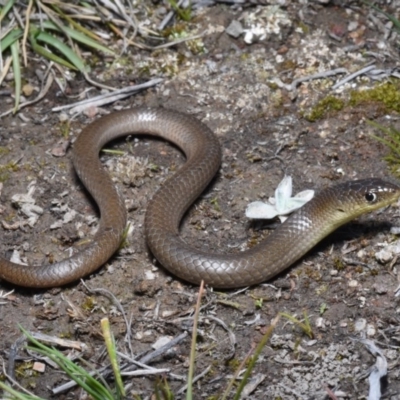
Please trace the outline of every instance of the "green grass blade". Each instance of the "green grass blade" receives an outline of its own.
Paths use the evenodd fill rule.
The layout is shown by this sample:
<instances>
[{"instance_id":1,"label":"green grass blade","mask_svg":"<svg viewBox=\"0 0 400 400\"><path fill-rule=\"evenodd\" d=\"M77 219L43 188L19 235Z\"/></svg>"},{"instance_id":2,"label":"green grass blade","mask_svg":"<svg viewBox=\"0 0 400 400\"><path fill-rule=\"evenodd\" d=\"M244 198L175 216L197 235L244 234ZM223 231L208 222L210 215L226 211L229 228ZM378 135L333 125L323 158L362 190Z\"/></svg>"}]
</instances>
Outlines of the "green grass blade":
<instances>
[{"instance_id":1,"label":"green grass blade","mask_svg":"<svg viewBox=\"0 0 400 400\"><path fill-rule=\"evenodd\" d=\"M371 137L388 147L392 152L397 154L398 156L399 154L399 149L394 145L388 141L387 140L375 135L371 134L370 135Z\"/></svg>"},{"instance_id":2,"label":"green grass blade","mask_svg":"<svg viewBox=\"0 0 400 400\"><path fill-rule=\"evenodd\" d=\"M74 29L64 26L63 31L68 34L70 38L86 46L94 49L100 51L110 54L114 55L114 52L108 48L102 45L97 41L78 31ZM53 22L49 21L44 21L42 25L43 29L56 30L54 31L62 32Z\"/></svg>"},{"instance_id":3,"label":"green grass blade","mask_svg":"<svg viewBox=\"0 0 400 400\"><path fill-rule=\"evenodd\" d=\"M177 2L174 0L168 0L168 2L173 9L183 21L189 22L192 19L191 4L189 4L189 7L185 9L178 6Z\"/></svg>"},{"instance_id":4,"label":"green grass blade","mask_svg":"<svg viewBox=\"0 0 400 400\"><path fill-rule=\"evenodd\" d=\"M234 397L234 400L240 400L242 392L248 380L257 360L266 344L270 338L279 320L280 316L279 315L274 318L271 324L267 329L260 342L257 346L255 350L254 354L251 358L248 366L241 381L237 390Z\"/></svg>"},{"instance_id":5,"label":"green grass blade","mask_svg":"<svg viewBox=\"0 0 400 400\"><path fill-rule=\"evenodd\" d=\"M370 120L366 120L366 123L371 126L376 128L385 133L389 136L391 136L391 132L392 132L390 128L386 128L386 127L382 125L377 123L377 122Z\"/></svg>"},{"instance_id":6,"label":"green grass blade","mask_svg":"<svg viewBox=\"0 0 400 400\"><path fill-rule=\"evenodd\" d=\"M18 111L19 103L20 103L21 89L21 81L22 83L21 76L21 69L19 55L19 43L20 42L16 41L12 43L11 48L12 60L14 77L15 89L15 99L14 114Z\"/></svg>"},{"instance_id":7,"label":"green grass blade","mask_svg":"<svg viewBox=\"0 0 400 400\"><path fill-rule=\"evenodd\" d=\"M15 42L20 38L23 36L23 31L20 29L12 29L0 42L0 49L1 53L2 53Z\"/></svg>"},{"instance_id":8,"label":"green grass blade","mask_svg":"<svg viewBox=\"0 0 400 400\"><path fill-rule=\"evenodd\" d=\"M111 364L113 371L117 389L119 399L126 396L125 389L123 384L118 361L116 351L115 341L110 328L110 324L108 318L103 318L101 321L102 332L105 341L108 354Z\"/></svg>"},{"instance_id":9,"label":"green grass blade","mask_svg":"<svg viewBox=\"0 0 400 400\"><path fill-rule=\"evenodd\" d=\"M396 18L390 14L381 9L377 6L365 0L362 0L363 3L367 5L371 8L384 15L391 21L396 28L396 29L400 31L400 21Z\"/></svg>"},{"instance_id":10,"label":"green grass blade","mask_svg":"<svg viewBox=\"0 0 400 400\"><path fill-rule=\"evenodd\" d=\"M400 134L397 130L392 127L387 128L384 126L375 122L376 121L366 120L367 124L379 130L385 134L390 140L385 139L379 136L372 134L370 134L371 137L380 142L386 146L394 153L390 156L395 156L398 160L400 157Z\"/></svg>"},{"instance_id":11,"label":"green grass blade","mask_svg":"<svg viewBox=\"0 0 400 400\"><path fill-rule=\"evenodd\" d=\"M75 68L82 72L86 72L86 68L83 61L71 48L61 41L52 35L42 31L36 35L36 40L43 42L54 48L58 51L65 56L66 59L75 66Z\"/></svg>"},{"instance_id":12,"label":"green grass blade","mask_svg":"<svg viewBox=\"0 0 400 400\"><path fill-rule=\"evenodd\" d=\"M60 352L54 348L47 347L43 350L36 347L28 346L27 348L49 358L53 361L73 380L82 388L95 399L115 400L113 396L100 382L95 379L83 368L71 361ZM31 337L27 337L31 340Z\"/></svg>"},{"instance_id":13,"label":"green grass blade","mask_svg":"<svg viewBox=\"0 0 400 400\"><path fill-rule=\"evenodd\" d=\"M48 347L44 345L34 338L23 328L19 326L20 329L29 340L35 347L28 346L29 349L39 353L49 358L57 364L66 374L95 399L110 400L115 400L112 393L111 393L95 379L83 368L73 362L56 349Z\"/></svg>"},{"instance_id":14,"label":"green grass blade","mask_svg":"<svg viewBox=\"0 0 400 400\"><path fill-rule=\"evenodd\" d=\"M32 47L35 52L41 55L49 60L73 70L77 70L77 68L72 64L60 57L49 51L42 46L39 45L36 40L34 34L29 35L29 40Z\"/></svg>"},{"instance_id":15,"label":"green grass blade","mask_svg":"<svg viewBox=\"0 0 400 400\"><path fill-rule=\"evenodd\" d=\"M113 51L104 46L100 44L100 40L98 36L80 24L76 22L73 18L63 13L63 12L57 5L53 4L52 6L56 11L60 15L74 28L65 27L69 35L77 34L81 33L84 38L85 38L89 38L92 44L86 43L86 45L111 54L115 54ZM78 41L83 40L77 37L76 40ZM84 41L88 39L83 39Z\"/></svg>"},{"instance_id":16,"label":"green grass blade","mask_svg":"<svg viewBox=\"0 0 400 400\"><path fill-rule=\"evenodd\" d=\"M13 389L7 385L0 381L0 388L9 393L14 397L11 398L15 399L22 400L46 400L44 399L39 397L21 393Z\"/></svg>"},{"instance_id":17,"label":"green grass blade","mask_svg":"<svg viewBox=\"0 0 400 400\"><path fill-rule=\"evenodd\" d=\"M314 334L306 312L304 311L303 310L303 314L305 322L302 322L298 319L291 315L287 313L281 312L279 315L284 317L289 320L302 329L305 334L311 339L315 338L314 337Z\"/></svg>"},{"instance_id":18,"label":"green grass blade","mask_svg":"<svg viewBox=\"0 0 400 400\"><path fill-rule=\"evenodd\" d=\"M0 23L3 19L14 5L15 1L16 0L9 0L0 11Z\"/></svg>"}]
</instances>

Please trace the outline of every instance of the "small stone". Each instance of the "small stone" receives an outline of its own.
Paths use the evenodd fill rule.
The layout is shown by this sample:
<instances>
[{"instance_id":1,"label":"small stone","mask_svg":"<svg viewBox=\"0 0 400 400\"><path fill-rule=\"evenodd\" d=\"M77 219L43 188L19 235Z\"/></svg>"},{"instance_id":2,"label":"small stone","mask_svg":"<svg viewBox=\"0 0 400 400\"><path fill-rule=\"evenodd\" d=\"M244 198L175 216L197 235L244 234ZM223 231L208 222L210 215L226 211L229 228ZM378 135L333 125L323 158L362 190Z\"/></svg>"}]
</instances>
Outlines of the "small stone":
<instances>
[{"instance_id":1,"label":"small stone","mask_svg":"<svg viewBox=\"0 0 400 400\"><path fill-rule=\"evenodd\" d=\"M358 21L351 21L348 25L348 27L347 28L349 32L353 31L357 29L359 25Z\"/></svg>"},{"instance_id":2,"label":"small stone","mask_svg":"<svg viewBox=\"0 0 400 400\"><path fill-rule=\"evenodd\" d=\"M338 271L333 269L334 270L330 270L330 275L333 276L337 276L338 275Z\"/></svg>"},{"instance_id":3,"label":"small stone","mask_svg":"<svg viewBox=\"0 0 400 400\"><path fill-rule=\"evenodd\" d=\"M60 141L56 146L52 148L51 153L54 157L61 157L65 156L67 149L69 146L69 141Z\"/></svg>"},{"instance_id":4,"label":"small stone","mask_svg":"<svg viewBox=\"0 0 400 400\"><path fill-rule=\"evenodd\" d=\"M172 337L168 336L163 336L159 338L152 346L153 349L156 350L160 348L166 344L171 341Z\"/></svg>"},{"instance_id":5,"label":"small stone","mask_svg":"<svg viewBox=\"0 0 400 400\"><path fill-rule=\"evenodd\" d=\"M319 316L316 320L316 324L317 328L324 329L325 327L325 322L324 318L320 317Z\"/></svg>"},{"instance_id":6,"label":"small stone","mask_svg":"<svg viewBox=\"0 0 400 400\"><path fill-rule=\"evenodd\" d=\"M376 332L376 331L375 327L371 324L368 324L366 330L367 336L375 336Z\"/></svg>"},{"instance_id":7,"label":"small stone","mask_svg":"<svg viewBox=\"0 0 400 400\"><path fill-rule=\"evenodd\" d=\"M43 373L44 371L45 373L45 364L40 362L34 362L32 369L35 371Z\"/></svg>"},{"instance_id":8,"label":"small stone","mask_svg":"<svg viewBox=\"0 0 400 400\"><path fill-rule=\"evenodd\" d=\"M29 84L25 84L22 88L22 91L25 97L26 95L27 97L31 96L34 90L34 87L33 86Z\"/></svg>"},{"instance_id":9,"label":"small stone","mask_svg":"<svg viewBox=\"0 0 400 400\"><path fill-rule=\"evenodd\" d=\"M392 260L393 259L393 255L392 252L386 249L381 249L383 250L378 251L375 255L376 260L381 263L384 264Z\"/></svg>"},{"instance_id":10,"label":"small stone","mask_svg":"<svg viewBox=\"0 0 400 400\"><path fill-rule=\"evenodd\" d=\"M388 289L386 285L379 283L375 283L373 286L374 289L377 294L386 294L388 291Z\"/></svg>"},{"instance_id":11,"label":"small stone","mask_svg":"<svg viewBox=\"0 0 400 400\"><path fill-rule=\"evenodd\" d=\"M367 323L366 319L362 318L360 318L355 322L354 327L355 331L360 332L365 330L367 325Z\"/></svg>"},{"instance_id":12,"label":"small stone","mask_svg":"<svg viewBox=\"0 0 400 400\"><path fill-rule=\"evenodd\" d=\"M146 279L149 280L155 280L157 276L158 275L149 270L146 270L144 273Z\"/></svg>"},{"instance_id":13,"label":"small stone","mask_svg":"<svg viewBox=\"0 0 400 400\"><path fill-rule=\"evenodd\" d=\"M306 346L311 346L315 345L318 341L315 339L311 340L310 340L306 342L305 343Z\"/></svg>"},{"instance_id":14,"label":"small stone","mask_svg":"<svg viewBox=\"0 0 400 400\"><path fill-rule=\"evenodd\" d=\"M328 137L330 132L326 130L322 130L319 132L319 136L322 138L324 138Z\"/></svg>"},{"instance_id":15,"label":"small stone","mask_svg":"<svg viewBox=\"0 0 400 400\"><path fill-rule=\"evenodd\" d=\"M353 287L353 288L358 286L358 281L354 280L350 280L348 284L349 287Z\"/></svg>"},{"instance_id":16,"label":"small stone","mask_svg":"<svg viewBox=\"0 0 400 400\"><path fill-rule=\"evenodd\" d=\"M233 20L225 30L226 33L230 36L237 38L243 33L243 28L242 24L238 21L237 20Z\"/></svg>"},{"instance_id":17,"label":"small stone","mask_svg":"<svg viewBox=\"0 0 400 400\"><path fill-rule=\"evenodd\" d=\"M63 223L65 224L70 222L74 219L76 215L76 211L74 210L70 210L64 215L63 219Z\"/></svg>"},{"instance_id":18,"label":"small stone","mask_svg":"<svg viewBox=\"0 0 400 400\"><path fill-rule=\"evenodd\" d=\"M50 225L50 230L53 230L61 228L63 226L63 222L60 220L57 221Z\"/></svg>"},{"instance_id":19,"label":"small stone","mask_svg":"<svg viewBox=\"0 0 400 400\"><path fill-rule=\"evenodd\" d=\"M357 257L360 259L364 259L366 255L366 253L365 249L362 249L357 252Z\"/></svg>"},{"instance_id":20,"label":"small stone","mask_svg":"<svg viewBox=\"0 0 400 400\"><path fill-rule=\"evenodd\" d=\"M178 312L176 311L170 310L166 310L161 313L162 318L168 318L176 314Z\"/></svg>"},{"instance_id":21,"label":"small stone","mask_svg":"<svg viewBox=\"0 0 400 400\"><path fill-rule=\"evenodd\" d=\"M68 114L64 112L63 112L61 113L60 113L59 117L59 121L62 122L66 122L69 118Z\"/></svg>"}]
</instances>

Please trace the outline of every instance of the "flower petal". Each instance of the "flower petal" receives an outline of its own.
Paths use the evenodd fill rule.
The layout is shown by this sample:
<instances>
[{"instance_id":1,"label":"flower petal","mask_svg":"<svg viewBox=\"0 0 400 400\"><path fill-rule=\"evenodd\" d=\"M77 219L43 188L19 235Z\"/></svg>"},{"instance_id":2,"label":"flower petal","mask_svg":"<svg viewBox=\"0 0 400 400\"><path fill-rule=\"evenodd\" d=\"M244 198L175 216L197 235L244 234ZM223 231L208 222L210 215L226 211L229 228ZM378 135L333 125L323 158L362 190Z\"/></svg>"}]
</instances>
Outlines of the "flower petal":
<instances>
[{"instance_id":1,"label":"flower petal","mask_svg":"<svg viewBox=\"0 0 400 400\"><path fill-rule=\"evenodd\" d=\"M291 176L285 176L281 182L279 184L275 191L276 209L277 209L279 214L281 214L281 210L285 210L285 208L286 200L291 198L292 194L292 180Z\"/></svg>"},{"instance_id":2,"label":"flower petal","mask_svg":"<svg viewBox=\"0 0 400 400\"><path fill-rule=\"evenodd\" d=\"M305 190L298 193L293 197L295 198L299 198L303 199L307 202L311 200L314 196L315 192L314 190Z\"/></svg>"},{"instance_id":3,"label":"flower petal","mask_svg":"<svg viewBox=\"0 0 400 400\"><path fill-rule=\"evenodd\" d=\"M245 213L248 218L255 219L271 219L275 218L278 214L275 207L260 201L249 203L246 209Z\"/></svg>"},{"instance_id":4,"label":"flower petal","mask_svg":"<svg viewBox=\"0 0 400 400\"><path fill-rule=\"evenodd\" d=\"M279 215L286 215L291 213L302 207L308 201L300 198L294 198L296 197L288 199L287 198L284 209L280 210L279 211Z\"/></svg>"}]
</instances>

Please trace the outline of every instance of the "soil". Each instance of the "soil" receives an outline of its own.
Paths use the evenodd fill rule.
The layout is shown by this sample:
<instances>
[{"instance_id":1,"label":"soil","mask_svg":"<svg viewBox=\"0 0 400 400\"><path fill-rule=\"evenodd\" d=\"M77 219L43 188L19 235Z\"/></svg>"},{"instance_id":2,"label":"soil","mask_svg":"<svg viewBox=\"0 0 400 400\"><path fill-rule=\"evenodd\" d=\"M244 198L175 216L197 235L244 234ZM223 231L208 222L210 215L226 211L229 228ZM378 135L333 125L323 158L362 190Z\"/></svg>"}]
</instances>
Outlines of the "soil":
<instances>
[{"instance_id":1,"label":"soil","mask_svg":"<svg viewBox=\"0 0 400 400\"><path fill-rule=\"evenodd\" d=\"M353 80L333 92L331 86L347 74L306 81L289 91L287 87L295 79L344 67L350 74L373 62L384 71L399 63L398 38L393 31L385 38L384 17L359 3L285 2L273 21L279 27L266 37L247 45L242 35L236 39L225 32L232 21L266 23L272 6L234 7L222 3L194 11L192 22L178 24L191 35L204 32L202 39L152 52L131 47L118 64L100 63L91 70L92 78L120 88L156 77L165 78L161 84L115 104L76 116L51 112L53 107L71 103L89 87L80 74L67 81L65 93L54 83L44 100L3 119L0 127L0 170L3 183L0 208L1 232L0 254L8 260L16 249L22 261L34 264L51 263L67 257L96 231L97 209L73 171L70 157L74 139L84 127L101 114L141 105L167 107L191 114L204 122L218 135L223 151L223 164L215 180L187 214L182 224L182 237L195 247L219 252L247 248L274 229L245 219L244 210L249 202L269 199L285 174L293 177L294 193L306 189L320 190L341 181L371 177L393 179L383 158L389 151L369 134L380 134L366 123L367 119L399 128L398 113L373 101L326 112L313 123L304 116L322 99L331 94L347 100L351 90L365 90L380 84L364 76ZM399 339L399 301L395 294L399 278L396 254L381 262L377 254L397 238L389 229L400 225L399 205L387 209L364 216L337 230L297 263L270 281L244 290L217 291L207 287L200 314L195 375L209 371L194 384L194 398L199 399L222 393L239 365L261 339L278 313L285 312L303 321L307 315L313 332L312 338L300 327L282 316L252 371L251 399L367 399L369 389L368 372L377 360L358 339L368 338L380 348L390 368L385 383L385 399L400 399ZM123 151L123 155L101 154L101 158L127 201L130 227L126 245L103 267L83 281L50 290L30 290L0 281L0 321L1 325L0 352L6 366L20 336L19 324L28 330L84 343L83 356L95 369L108 364L99 322L108 316L119 351L139 359L149 352L160 338L174 338L188 331L186 338L151 362L153 368L168 368L165 376L177 399L187 376L194 309L199 288L177 279L155 261L144 244L143 228L146 205L161 183L184 163L184 156L171 144L149 137L129 137L106 146ZM32 370L33 356L17 345L16 378L25 388L44 398L79 398L81 389L74 388L55 396L51 390L68 381L67 376L47 363L44 373ZM152 398L156 377L125 377L129 397ZM32 227L13 197L27 193L43 211ZM38 91L38 69L45 68L35 59L25 72L27 81ZM102 288L116 296L128 319L130 336L119 305L103 293L88 290ZM0 104L0 114L12 107L13 99L6 96ZM393 1L388 12L400 9ZM77 354L69 347L65 354ZM11 80L4 85L11 90Z\"/></svg>"}]
</instances>

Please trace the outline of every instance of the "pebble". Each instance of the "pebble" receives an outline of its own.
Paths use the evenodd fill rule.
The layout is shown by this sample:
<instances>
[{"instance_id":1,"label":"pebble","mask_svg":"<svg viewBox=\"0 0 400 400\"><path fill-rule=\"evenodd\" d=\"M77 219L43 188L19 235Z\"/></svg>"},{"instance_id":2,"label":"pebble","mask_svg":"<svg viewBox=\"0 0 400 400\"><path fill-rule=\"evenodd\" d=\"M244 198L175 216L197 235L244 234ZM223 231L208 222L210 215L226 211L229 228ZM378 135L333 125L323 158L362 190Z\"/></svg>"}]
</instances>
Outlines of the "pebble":
<instances>
[{"instance_id":1,"label":"pebble","mask_svg":"<svg viewBox=\"0 0 400 400\"><path fill-rule=\"evenodd\" d=\"M392 260L393 259L393 255L392 252L387 249L383 249L375 253L375 256L376 260L383 264L384 264Z\"/></svg>"},{"instance_id":2,"label":"pebble","mask_svg":"<svg viewBox=\"0 0 400 400\"><path fill-rule=\"evenodd\" d=\"M355 331L360 332L365 330L367 326L367 322L366 319L362 318L356 320L354 326Z\"/></svg>"},{"instance_id":3,"label":"pebble","mask_svg":"<svg viewBox=\"0 0 400 400\"><path fill-rule=\"evenodd\" d=\"M237 38L242 34L244 30L242 25L239 21L235 20L232 20L232 21L226 29L225 32L229 35L235 38Z\"/></svg>"},{"instance_id":4,"label":"pebble","mask_svg":"<svg viewBox=\"0 0 400 400\"><path fill-rule=\"evenodd\" d=\"M45 373L45 364L40 362L34 362L32 369L35 371L43 373L44 371Z\"/></svg>"},{"instance_id":5,"label":"pebble","mask_svg":"<svg viewBox=\"0 0 400 400\"><path fill-rule=\"evenodd\" d=\"M157 340L152 346L153 349L156 350L160 348L166 344L171 341L172 337L168 336L163 336L158 339Z\"/></svg>"},{"instance_id":6,"label":"pebble","mask_svg":"<svg viewBox=\"0 0 400 400\"><path fill-rule=\"evenodd\" d=\"M353 288L358 286L358 281L354 280L350 280L348 284L349 287L353 287Z\"/></svg>"},{"instance_id":7,"label":"pebble","mask_svg":"<svg viewBox=\"0 0 400 400\"><path fill-rule=\"evenodd\" d=\"M373 288L377 294L386 294L388 291L388 289L386 285L381 283L375 283L373 286Z\"/></svg>"}]
</instances>

